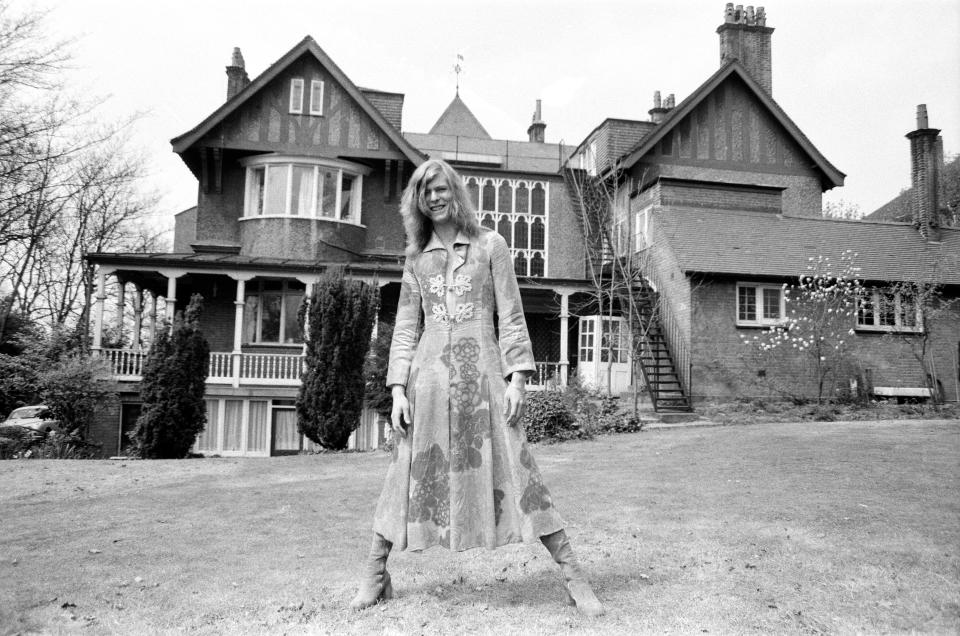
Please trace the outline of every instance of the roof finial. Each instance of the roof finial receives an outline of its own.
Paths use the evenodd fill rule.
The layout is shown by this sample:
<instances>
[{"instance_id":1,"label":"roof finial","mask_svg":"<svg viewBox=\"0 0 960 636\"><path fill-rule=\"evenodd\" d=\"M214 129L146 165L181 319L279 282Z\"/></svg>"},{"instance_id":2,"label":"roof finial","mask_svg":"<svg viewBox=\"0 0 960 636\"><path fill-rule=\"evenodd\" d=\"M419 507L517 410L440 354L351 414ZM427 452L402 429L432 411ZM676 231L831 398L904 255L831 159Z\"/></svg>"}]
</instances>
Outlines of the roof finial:
<instances>
[{"instance_id":1,"label":"roof finial","mask_svg":"<svg viewBox=\"0 0 960 636\"><path fill-rule=\"evenodd\" d=\"M459 95L459 80L462 69L461 63L464 60L463 55L458 53L456 56L456 62L453 68L456 74L456 94Z\"/></svg>"}]
</instances>

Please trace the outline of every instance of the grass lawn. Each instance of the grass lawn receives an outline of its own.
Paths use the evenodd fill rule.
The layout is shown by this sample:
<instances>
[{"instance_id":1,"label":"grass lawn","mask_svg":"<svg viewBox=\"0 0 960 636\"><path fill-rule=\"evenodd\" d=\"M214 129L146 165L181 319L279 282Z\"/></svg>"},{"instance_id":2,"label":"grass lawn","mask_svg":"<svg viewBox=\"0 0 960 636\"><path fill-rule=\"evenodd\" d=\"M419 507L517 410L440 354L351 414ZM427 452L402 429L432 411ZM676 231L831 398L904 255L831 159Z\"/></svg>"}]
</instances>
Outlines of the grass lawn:
<instances>
[{"instance_id":1,"label":"grass lawn","mask_svg":"<svg viewBox=\"0 0 960 636\"><path fill-rule=\"evenodd\" d=\"M960 629L960 422L930 421L816 422L660 430L536 448L536 455L582 561L609 613L599 620L584 619L563 604L558 571L540 544L452 554L439 548L420 554L397 553L389 561L397 599L358 614L345 609L355 590L355 574L368 546L372 513L388 459L386 453L352 453L261 459L199 459L179 461L0 461L0 633L428 633L554 634L561 632L630 633L957 633Z\"/></svg>"}]
</instances>

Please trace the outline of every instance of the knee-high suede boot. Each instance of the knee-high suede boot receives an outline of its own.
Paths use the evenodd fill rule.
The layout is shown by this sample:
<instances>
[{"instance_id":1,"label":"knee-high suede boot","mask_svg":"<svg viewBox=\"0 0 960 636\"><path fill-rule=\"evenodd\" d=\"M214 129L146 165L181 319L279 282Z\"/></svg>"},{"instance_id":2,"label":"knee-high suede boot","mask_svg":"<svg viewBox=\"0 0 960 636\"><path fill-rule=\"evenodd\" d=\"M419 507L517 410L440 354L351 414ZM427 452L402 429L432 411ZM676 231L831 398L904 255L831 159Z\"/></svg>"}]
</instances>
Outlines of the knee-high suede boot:
<instances>
[{"instance_id":1,"label":"knee-high suede boot","mask_svg":"<svg viewBox=\"0 0 960 636\"><path fill-rule=\"evenodd\" d=\"M374 533L370 552L364 566L363 576L357 594L350 604L350 608L354 610L361 610L393 597L393 591L390 576L386 569L386 561L393 544L379 534Z\"/></svg>"},{"instance_id":2,"label":"knee-high suede boot","mask_svg":"<svg viewBox=\"0 0 960 636\"><path fill-rule=\"evenodd\" d=\"M591 617L602 616L605 612L604 607L596 597L589 583L580 568L564 530L560 530L552 534L539 537L541 541L559 566L565 582L568 603L576 605L580 612Z\"/></svg>"}]
</instances>

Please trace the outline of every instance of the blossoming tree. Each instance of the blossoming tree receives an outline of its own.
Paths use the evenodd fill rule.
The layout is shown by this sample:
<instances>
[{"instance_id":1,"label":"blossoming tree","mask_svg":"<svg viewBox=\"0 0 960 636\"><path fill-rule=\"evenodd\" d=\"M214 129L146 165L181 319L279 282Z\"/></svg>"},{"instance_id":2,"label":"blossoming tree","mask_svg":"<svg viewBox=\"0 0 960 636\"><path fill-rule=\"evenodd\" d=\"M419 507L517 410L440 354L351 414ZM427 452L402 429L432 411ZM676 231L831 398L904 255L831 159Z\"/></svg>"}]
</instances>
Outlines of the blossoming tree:
<instances>
[{"instance_id":1,"label":"blossoming tree","mask_svg":"<svg viewBox=\"0 0 960 636\"><path fill-rule=\"evenodd\" d=\"M836 373L851 360L852 353L849 346L854 330L858 301L864 291L858 276L861 269L855 265L856 253L847 249L839 255L838 263L832 262L829 256L819 255L808 259L807 272L800 275L798 283L782 285L786 311L784 319L751 337L741 334L744 343L755 348L762 358L778 355L781 359L789 357L808 361L817 389L817 404L823 401L828 379L837 380ZM798 383L791 383L791 392L797 391Z\"/></svg>"}]
</instances>

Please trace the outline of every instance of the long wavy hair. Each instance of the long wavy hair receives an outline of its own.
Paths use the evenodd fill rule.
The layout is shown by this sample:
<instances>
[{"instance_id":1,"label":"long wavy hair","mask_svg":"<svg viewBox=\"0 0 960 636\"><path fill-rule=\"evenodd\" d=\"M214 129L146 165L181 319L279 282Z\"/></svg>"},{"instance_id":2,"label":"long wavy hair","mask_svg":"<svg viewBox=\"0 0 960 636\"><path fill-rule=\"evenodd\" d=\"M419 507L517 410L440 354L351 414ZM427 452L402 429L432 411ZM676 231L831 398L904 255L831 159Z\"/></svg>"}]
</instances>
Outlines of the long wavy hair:
<instances>
[{"instance_id":1,"label":"long wavy hair","mask_svg":"<svg viewBox=\"0 0 960 636\"><path fill-rule=\"evenodd\" d=\"M412 175L403 193L400 208L407 239L407 256L415 256L421 253L429 241L433 231L433 221L424 213L427 209L426 192L427 184L438 175L443 175L446 179L452 195L450 202L451 216L460 231L470 237L477 237L480 232L480 227L462 178L447 162L439 159L429 159L419 166Z\"/></svg>"}]
</instances>

